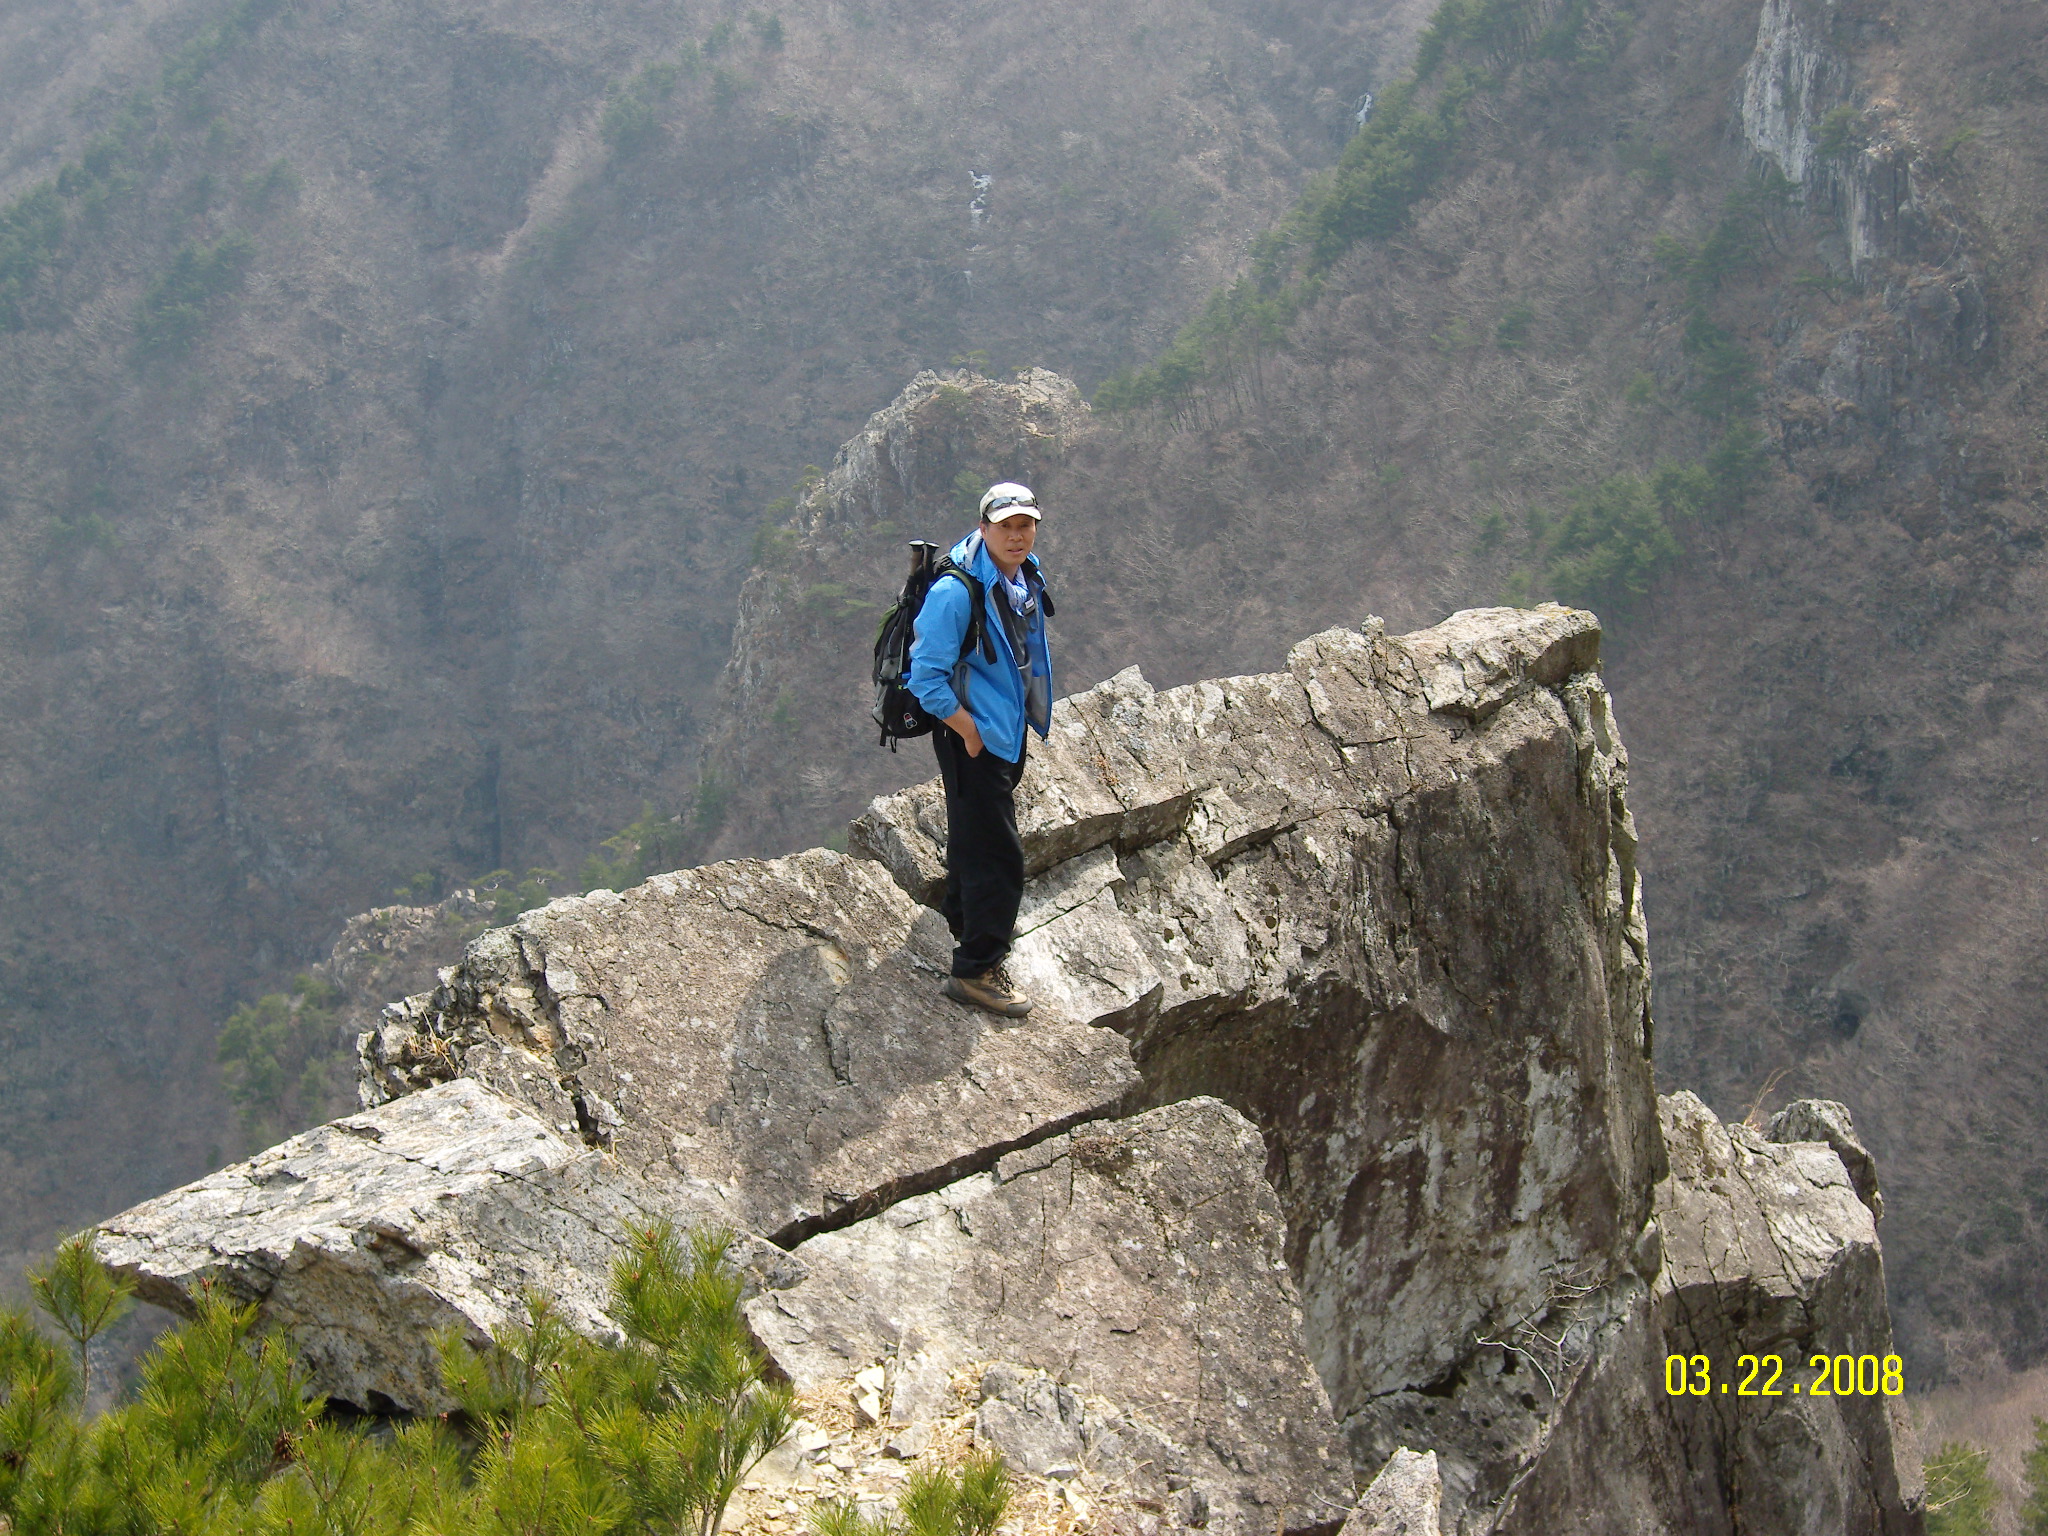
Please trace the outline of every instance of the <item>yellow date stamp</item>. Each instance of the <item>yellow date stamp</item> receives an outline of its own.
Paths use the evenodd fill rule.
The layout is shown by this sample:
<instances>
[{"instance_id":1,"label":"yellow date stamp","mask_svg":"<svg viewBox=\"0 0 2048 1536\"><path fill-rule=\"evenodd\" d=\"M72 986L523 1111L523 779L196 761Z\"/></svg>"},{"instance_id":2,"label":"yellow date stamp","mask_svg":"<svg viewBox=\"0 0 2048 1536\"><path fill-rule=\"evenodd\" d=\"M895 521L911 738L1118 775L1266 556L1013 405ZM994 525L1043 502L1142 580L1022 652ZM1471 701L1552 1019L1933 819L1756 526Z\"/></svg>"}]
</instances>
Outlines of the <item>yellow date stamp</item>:
<instances>
[{"instance_id":1,"label":"yellow date stamp","mask_svg":"<svg viewBox=\"0 0 2048 1536\"><path fill-rule=\"evenodd\" d=\"M1703 1397L1729 1393L1741 1397L1850 1397L1899 1396L1904 1393L1903 1362L1899 1355L1817 1354L1810 1356L1803 1374L1788 1377L1785 1360L1779 1354L1739 1355L1731 1372L1718 1376L1708 1355L1669 1354L1664 1362L1664 1384L1667 1395Z\"/></svg>"}]
</instances>

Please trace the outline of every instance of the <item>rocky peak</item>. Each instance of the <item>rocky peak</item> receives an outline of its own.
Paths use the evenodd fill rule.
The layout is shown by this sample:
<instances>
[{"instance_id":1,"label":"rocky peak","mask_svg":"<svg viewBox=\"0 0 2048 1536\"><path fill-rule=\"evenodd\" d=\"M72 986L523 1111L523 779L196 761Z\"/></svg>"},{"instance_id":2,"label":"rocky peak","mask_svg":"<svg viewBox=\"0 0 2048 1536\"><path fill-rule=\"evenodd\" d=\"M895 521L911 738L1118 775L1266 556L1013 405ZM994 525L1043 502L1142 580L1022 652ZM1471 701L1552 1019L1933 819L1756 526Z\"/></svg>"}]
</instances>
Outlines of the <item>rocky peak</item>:
<instances>
[{"instance_id":1,"label":"rocky peak","mask_svg":"<svg viewBox=\"0 0 2048 1536\"><path fill-rule=\"evenodd\" d=\"M1678 1099L1660 1129L1649 1064L1649 969L1623 749L1597 668L1599 634L1589 614L1550 607L1470 611L1419 635L1333 629L1297 645L1284 671L1155 690L1134 670L1060 703L1019 805L1031 876L1012 967L1040 1002L1022 1022L961 1010L938 996L948 937L928 898L942 831L934 785L877 800L840 852L718 863L554 903L477 937L435 990L392 1005L361 1044L364 1110L108 1222L104 1250L166 1302L208 1276L294 1324L323 1389L359 1405L424 1412L441 1404L423 1341L434 1327L489 1328L538 1282L594 1329L600 1279L628 1224L661 1214L738 1229L754 1333L801 1392L843 1397L909 1458L971 1421L1023 1474L1166 1526L1238 1533L1556 1528L1613 1499L1643 1530L1721 1532L1808 1495L1861 1513L1853 1529L1902 1529L1911 1502L1886 1411L1802 1400L1796 1421L1826 1448L1817 1465L1780 1466L1744 1431L1660 1395L1663 1355L1732 1345L1890 1347L1872 1222L1827 1140L1778 1147ZM1736 1479L1713 1504L1668 1471L1687 1455Z\"/></svg>"},{"instance_id":2,"label":"rocky peak","mask_svg":"<svg viewBox=\"0 0 2048 1536\"><path fill-rule=\"evenodd\" d=\"M1007 381L992 381L971 372L920 372L899 395L838 451L832 469L804 499L796 516L800 530L814 538L834 528L896 520L921 504L952 502L955 513L973 504L955 485L960 472L975 469L974 459L1026 476L1069 440L1089 417L1089 408L1073 382L1047 369L1030 366Z\"/></svg>"}]
</instances>

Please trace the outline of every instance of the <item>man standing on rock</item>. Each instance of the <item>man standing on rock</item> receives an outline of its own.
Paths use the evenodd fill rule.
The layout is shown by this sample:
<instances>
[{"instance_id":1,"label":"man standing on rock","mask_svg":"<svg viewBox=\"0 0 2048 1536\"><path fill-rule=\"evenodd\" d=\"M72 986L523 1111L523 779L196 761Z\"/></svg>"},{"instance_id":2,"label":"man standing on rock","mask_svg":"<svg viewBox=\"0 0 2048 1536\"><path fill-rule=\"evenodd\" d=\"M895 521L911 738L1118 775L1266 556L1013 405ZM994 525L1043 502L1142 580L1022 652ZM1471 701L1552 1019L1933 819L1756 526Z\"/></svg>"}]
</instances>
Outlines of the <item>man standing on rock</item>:
<instances>
[{"instance_id":1,"label":"man standing on rock","mask_svg":"<svg viewBox=\"0 0 2048 1536\"><path fill-rule=\"evenodd\" d=\"M1013 988L1003 970L1023 890L1024 862L1013 797L1024 768L1027 724L1043 738L1049 730L1053 680L1044 622L1052 610L1033 548L1041 514L1029 487L1000 482L983 494L978 528L952 548L949 559L974 581L935 580L917 614L907 687L939 725L932 731L947 809L947 875L942 910L956 941L951 976L941 990L954 1001L1009 1017L1023 1017L1033 1005ZM963 650L976 593L983 603L983 625L993 644Z\"/></svg>"}]
</instances>

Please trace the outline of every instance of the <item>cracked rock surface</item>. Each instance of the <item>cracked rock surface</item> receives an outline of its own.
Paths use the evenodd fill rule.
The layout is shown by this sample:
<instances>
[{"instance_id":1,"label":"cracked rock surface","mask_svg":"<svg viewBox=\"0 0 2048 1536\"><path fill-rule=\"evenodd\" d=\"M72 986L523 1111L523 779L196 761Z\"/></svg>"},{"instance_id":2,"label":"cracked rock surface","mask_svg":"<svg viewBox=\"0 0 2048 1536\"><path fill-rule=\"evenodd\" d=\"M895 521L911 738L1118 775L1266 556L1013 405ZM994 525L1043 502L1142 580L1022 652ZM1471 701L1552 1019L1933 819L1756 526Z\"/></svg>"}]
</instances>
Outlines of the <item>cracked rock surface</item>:
<instances>
[{"instance_id":1,"label":"cracked rock surface","mask_svg":"<svg viewBox=\"0 0 2048 1536\"><path fill-rule=\"evenodd\" d=\"M738 861L656 876L631 891L558 900L476 940L439 990L396 1006L363 1042L364 1097L372 1103L459 1073L489 1082L647 1177L703 1180L722 1191L738 1224L788 1241L992 1162L1000 1151L1111 1110L1138 1082L1125 1040L1093 1022L1050 1013L1007 1022L939 998L951 946L941 919L910 901L874 864L817 849L777 861Z\"/></svg>"},{"instance_id":2,"label":"cracked rock surface","mask_svg":"<svg viewBox=\"0 0 2048 1536\"><path fill-rule=\"evenodd\" d=\"M1778 1143L1821 1142L1829 1146L1841 1160L1859 1197L1877 1222L1883 1219L1884 1203L1878 1180L1875 1160L1855 1130L1849 1109L1840 1102L1801 1098L1776 1113L1765 1130L1766 1139Z\"/></svg>"},{"instance_id":3,"label":"cracked rock surface","mask_svg":"<svg viewBox=\"0 0 2048 1536\"><path fill-rule=\"evenodd\" d=\"M996 1359L1051 1373L1037 1403L1022 1390L988 1392L982 1415L1034 1473L1074 1475L1084 1453L1080 1410L1059 1407L1057 1392L1101 1395L1122 1405L1159 1440L1167 1474L1196 1489L1215 1531L1251 1533L1334 1527L1351 1501L1351 1470L1322 1388L1300 1345L1298 1303L1284 1259L1280 1210L1263 1176L1264 1147L1256 1129L1227 1106L1206 1097L1166 1106L1128 1120L1080 1129L1005 1158L989 1172L902 1203L872 1219L804 1244L805 1280L750 1301L747 1317L775 1360L801 1387L847 1374L862 1361L913 1351L951 1363Z\"/></svg>"}]
</instances>

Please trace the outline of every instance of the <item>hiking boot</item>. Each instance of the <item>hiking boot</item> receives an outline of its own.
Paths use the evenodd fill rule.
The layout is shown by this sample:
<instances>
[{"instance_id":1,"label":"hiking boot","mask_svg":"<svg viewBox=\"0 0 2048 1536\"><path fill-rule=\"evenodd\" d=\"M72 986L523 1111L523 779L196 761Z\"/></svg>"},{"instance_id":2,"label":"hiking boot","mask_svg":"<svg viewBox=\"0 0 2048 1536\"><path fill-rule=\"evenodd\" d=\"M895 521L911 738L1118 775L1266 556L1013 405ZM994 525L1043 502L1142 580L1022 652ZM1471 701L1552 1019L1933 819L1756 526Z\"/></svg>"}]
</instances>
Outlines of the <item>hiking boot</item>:
<instances>
[{"instance_id":1,"label":"hiking boot","mask_svg":"<svg viewBox=\"0 0 2048 1536\"><path fill-rule=\"evenodd\" d=\"M1015 991L1001 967L996 967L976 977L951 977L942 985L942 994L954 1001L968 1006L977 1007L1004 1017L1020 1018L1028 1014L1034 1005L1030 999Z\"/></svg>"}]
</instances>

